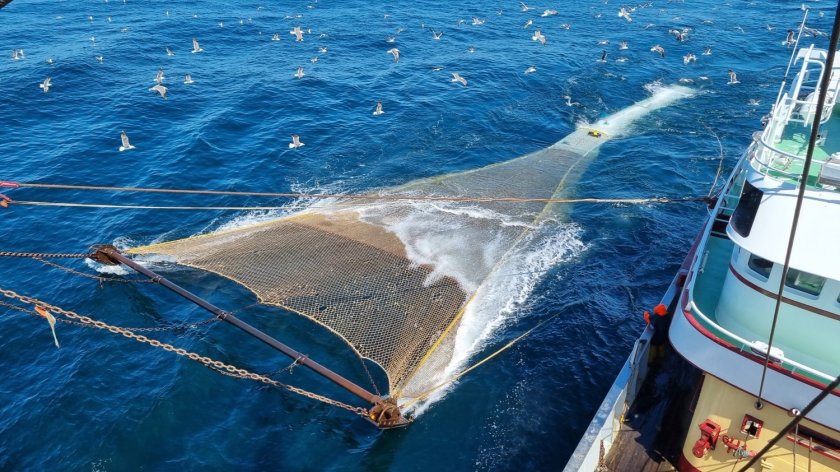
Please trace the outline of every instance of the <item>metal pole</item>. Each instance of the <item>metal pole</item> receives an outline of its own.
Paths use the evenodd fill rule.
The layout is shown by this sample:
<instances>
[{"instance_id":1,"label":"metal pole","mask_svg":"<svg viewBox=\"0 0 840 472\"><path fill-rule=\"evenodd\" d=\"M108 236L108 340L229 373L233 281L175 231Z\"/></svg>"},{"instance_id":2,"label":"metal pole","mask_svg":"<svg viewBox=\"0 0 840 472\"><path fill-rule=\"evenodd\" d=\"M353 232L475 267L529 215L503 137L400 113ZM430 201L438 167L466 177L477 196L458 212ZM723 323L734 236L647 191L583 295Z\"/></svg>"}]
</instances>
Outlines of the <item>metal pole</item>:
<instances>
[{"instance_id":1,"label":"metal pole","mask_svg":"<svg viewBox=\"0 0 840 472\"><path fill-rule=\"evenodd\" d=\"M382 403L383 398L368 391L340 375L314 361L303 354L273 338L236 317L231 313L221 309L128 258L112 246L99 246L93 256L97 261L106 262L97 255L102 255L113 262L121 263L187 299L217 316L221 320L226 321L293 359L297 363L309 368L359 397L373 404Z\"/></svg>"}]
</instances>

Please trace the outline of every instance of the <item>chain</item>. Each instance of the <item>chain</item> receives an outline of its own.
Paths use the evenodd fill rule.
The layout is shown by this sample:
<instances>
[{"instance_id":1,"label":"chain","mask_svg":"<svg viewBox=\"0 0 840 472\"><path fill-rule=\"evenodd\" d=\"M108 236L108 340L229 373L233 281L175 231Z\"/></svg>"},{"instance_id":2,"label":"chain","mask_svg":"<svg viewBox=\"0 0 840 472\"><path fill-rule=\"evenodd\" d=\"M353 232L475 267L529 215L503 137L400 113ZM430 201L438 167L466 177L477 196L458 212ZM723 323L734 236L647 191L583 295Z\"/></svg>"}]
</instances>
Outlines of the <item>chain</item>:
<instances>
[{"instance_id":1,"label":"chain","mask_svg":"<svg viewBox=\"0 0 840 472\"><path fill-rule=\"evenodd\" d=\"M171 352L197 362L212 369L233 377L257 381L281 389L321 402L344 409L358 415L368 417L367 409L353 406L289 385L277 381L266 376L254 373L190 351L135 333L127 329L110 325L83 315L54 306L34 298L18 294L12 290L0 289L0 294L10 299L14 299L26 304L39 306L51 312L112 333Z\"/></svg>"},{"instance_id":2,"label":"chain","mask_svg":"<svg viewBox=\"0 0 840 472\"><path fill-rule=\"evenodd\" d=\"M86 258L90 255L86 253L42 253L18 252L0 251L0 257L23 257L39 259L42 258L67 258L82 259Z\"/></svg>"}]
</instances>

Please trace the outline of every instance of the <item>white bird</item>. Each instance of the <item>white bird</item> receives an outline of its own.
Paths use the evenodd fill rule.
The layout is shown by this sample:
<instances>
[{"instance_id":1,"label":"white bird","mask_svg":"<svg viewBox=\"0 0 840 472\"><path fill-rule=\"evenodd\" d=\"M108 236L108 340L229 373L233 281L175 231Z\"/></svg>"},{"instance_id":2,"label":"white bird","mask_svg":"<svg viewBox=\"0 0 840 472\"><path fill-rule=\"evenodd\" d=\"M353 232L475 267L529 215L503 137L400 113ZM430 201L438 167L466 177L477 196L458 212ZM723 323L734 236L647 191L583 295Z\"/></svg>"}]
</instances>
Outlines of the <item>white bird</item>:
<instances>
[{"instance_id":1,"label":"white bird","mask_svg":"<svg viewBox=\"0 0 840 472\"><path fill-rule=\"evenodd\" d=\"M50 57L48 57L46 61L46 63L52 65L54 62L52 58Z\"/></svg>"},{"instance_id":2,"label":"white bird","mask_svg":"<svg viewBox=\"0 0 840 472\"><path fill-rule=\"evenodd\" d=\"M382 102L380 101L378 101L375 109L373 112L373 113L374 116L378 116L384 114L384 112L382 108Z\"/></svg>"},{"instance_id":3,"label":"white bird","mask_svg":"<svg viewBox=\"0 0 840 472\"><path fill-rule=\"evenodd\" d=\"M688 65L690 63L696 63L696 55L692 53L687 53L683 58L684 65Z\"/></svg>"},{"instance_id":4,"label":"white bird","mask_svg":"<svg viewBox=\"0 0 840 472\"><path fill-rule=\"evenodd\" d=\"M301 65L297 69L296 73L294 75L297 79L301 79L305 74L304 75L304 70Z\"/></svg>"},{"instance_id":5,"label":"white bird","mask_svg":"<svg viewBox=\"0 0 840 472\"><path fill-rule=\"evenodd\" d=\"M546 9L541 15L541 17L545 17L554 16L558 15L560 13L556 10L552 9Z\"/></svg>"},{"instance_id":6,"label":"white bird","mask_svg":"<svg viewBox=\"0 0 840 472\"><path fill-rule=\"evenodd\" d=\"M165 79L164 72L162 68L160 68L155 77L154 81L158 84L162 84L163 80Z\"/></svg>"},{"instance_id":7,"label":"white bird","mask_svg":"<svg viewBox=\"0 0 840 472\"><path fill-rule=\"evenodd\" d=\"M291 134L292 141L293 142L289 143L289 148L293 148L296 149L305 145L302 141L301 143L299 136L295 134Z\"/></svg>"},{"instance_id":8,"label":"white bird","mask_svg":"<svg viewBox=\"0 0 840 472\"><path fill-rule=\"evenodd\" d=\"M119 151L124 151L128 150L133 149L136 147L132 145L131 145L129 141L129 139L125 131L121 131L121 146L119 147Z\"/></svg>"},{"instance_id":9,"label":"white bird","mask_svg":"<svg viewBox=\"0 0 840 472\"><path fill-rule=\"evenodd\" d=\"M399 49L395 48L391 48L386 52L392 54L394 58L394 63L399 62L400 57L400 53Z\"/></svg>"},{"instance_id":10,"label":"white bird","mask_svg":"<svg viewBox=\"0 0 840 472\"><path fill-rule=\"evenodd\" d=\"M197 39L193 38L192 40L193 48L191 52L194 53L200 53L204 51L203 48L201 48Z\"/></svg>"},{"instance_id":11,"label":"white bird","mask_svg":"<svg viewBox=\"0 0 840 472\"><path fill-rule=\"evenodd\" d=\"M625 39L625 41L621 41L619 44L619 48L620 50L624 50L628 49L628 43Z\"/></svg>"},{"instance_id":12,"label":"white bird","mask_svg":"<svg viewBox=\"0 0 840 472\"><path fill-rule=\"evenodd\" d=\"M618 13L618 16L621 17L625 18L628 22L632 22L632 18L630 13L626 8L622 7Z\"/></svg>"},{"instance_id":13,"label":"white bird","mask_svg":"<svg viewBox=\"0 0 840 472\"><path fill-rule=\"evenodd\" d=\"M48 92L51 85L51 77L48 76L43 82L44 83L39 84L39 87L46 93Z\"/></svg>"},{"instance_id":14,"label":"white bird","mask_svg":"<svg viewBox=\"0 0 840 472\"><path fill-rule=\"evenodd\" d=\"M559 25L560 28L566 30L570 30L571 26L569 23L563 23Z\"/></svg>"},{"instance_id":15,"label":"white bird","mask_svg":"<svg viewBox=\"0 0 840 472\"><path fill-rule=\"evenodd\" d=\"M94 17L89 15L88 18L89 22L92 22L94 19Z\"/></svg>"},{"instance_id":16,"label":"white bird","mask_svg":"<svg viewBox=\"0 0 840 472\"><path fill-rule=\"evenodd\" d=\"M526 12L532 9L533 8L529 6L523 2L520 2L520 8L522 12Z\"/></svg>"},{"instance_id":17,"label":"white bird","mask_svg":"<svg viewBox=\"0 0 840 472\"><path fill-rule=\"evenodd\" d=\"M91 36L89 39L93 44L94 46L96 42L96 40L95 36Z\"/></svg>"},{"instance_id":18,"label":"white bird","mask_svg":"<svg viewBox=\"0 0 840 472\"><path fill-rule=\"evenodd\" d=\"M104 56L102 55L96 55L95 57L98 62L103 63L104 59Z\"/></svg>"},{"instance_id":19,"label":"white bird","mask_svg":"<svg viewBox=\"0 0 840 472\"><path fill-rule=\"evenodd\" d=\"M160 94L161 97L165 99L167 91L167 87L164 86L160 84L158 84L148 89L150 90L148 91L152 91Z\"/></svg>"},{"instance_id":20,"label":"white bird","mask_svg":"<svg viewBox=\"0 0 840 472\"><path fill-rule=\"evenodd\" d=\"M482 18L474 17L472 17L472 25L477 26L482 25L484 24L486 20Z\"/></svg>"},{"instance_id":21,"label":"white bird","mask_svg":"<svg viewBox=\"0 0 840 472\"><path fill-rule=\"evenodd\" d=\"M279 33L274 33L271 38L272 41L280 41L280 37Z\"/></svg>"},{"instance_id":22,"label":"white bird","mask_svg":"<svg viewBox=\"0 0 840 472\"><path fill-rule=\"evenodd\" d=\"M173 56L175 55L173 51L168 47L166 47L166 52L167 56Z\"/></svg>"},{"instance_id":23,"label":"white bird","mask_svg":"<svg viewBox=\"0 0 840 472\"><path fill-rule=\"evenodd\" d=\"M184 80L184 84L193 84L194 82L191 76L191 74L185 74Z\"/></svg>"},{"instance_id":24,"label":"white bird","mask_svg":"<svg viewBox=\"0 0 840 472\"><path fill-rule=\"evenodd\" d=\"M710 55L712 54L712 50L711 47L705 47L703 52L702 55Z\"/></svg>"},{"instance_id":25,"label":"white bird","mask_svg":"<svg viewBox=\"0 0 840 472\"><path fill-rule=\"evenodd\" d=\"M737 74L731 69L730 68L728 72L729 76L729 80L728 84L736 84L740 83L737 78Z\"/></svg>"},{"instance_id":26,"label":"white bird","mask_svg":"<svg viewBox=\"0 0 840 472\"><path fill-rule=\"evenodd\" d=\"M474 53L475 53L475 47L470 46L470 47L467 48L467 52L471 54Z\"/></svg>"},{"instance_id":27,"label":"white bird","mask_svg":"<svg viewBox=\"0 0 840 472\"><path fill-rule=\"evenodd\" d=\"M686 39L687 31L683 30L671 29L670 28L669 33L673 35L677 41L682 42Z\"/></svg>"},{"instance_id":28,"label":"white bird","mask_svg":"<svg viewBox=\"0 0 840 472\"><path fill-rule=\"evenodd\" d=\"M296 42L302 42L303 40L303 34L304 34L300 27L301 26L295 26L290 32L290 34L295 36L296 38Z\"/></svg>"},{"instance_id":29,"label":"white bird","mask_svg":"<svg viewBox=\"0 0 840 472\"><path fill-rule=\"evenodd\" d=\"M221 28L225 27L224 26L224 22L219 22L218 25Z\"/></svg>"},{"instance_id":30,"label":"white bird","mask_svg":"<svg viewBox=\"0 0 840 472\"><path fill-rule=\"evenodd\" d=\"M434 41L435 40L440 40L443 34L443 32L436 32L432 31Z\"/></svg>"},{"instance_id":31,"label":"white bird","mask_svg":"<svg viewBox=\"0 0 840 472\"><path fill-rule=\"evenodd\" d=\"M523 28L526 29L533 24L533 20L531 19L529 19L524 23Z\"/></svg>"},{"instance_id":32,"label":"white bird","mask_svg":"<svg viewBox=\"0 0 840 472\"><path fill-rule=\"evenodd\" d=\"M537 29L538 30L535 30L533 35L531 40L538 41L544 46L546 45L546 39L539 29Z\"/></svg>"},{"instance_id":33,"label":"white bird","mask_svg":"<svg viewBox=\"0 0 840 472\"><path fill-rule=\"evenodd\" d=\"M529 74L533 73L537 71L537 68L534 66L529 66L524 72L524 74Z\"/></svg>"},{"instance_id":34,"label":"white bird","mask_svg":"<svg viewBox=\"0 0 840 472\"><path fill-rule=\"evenodd\" d=\"M315 56L310 59L310 62L314 64L318 62L319 58L316 56Z\"/></svg>"},{"instance_id":35,"label":"white bird","mask_svg":"<svg viewBox=\"0 0 840 472\"><path fill-rule=\"evenodd\" d=\"M318 51L320 52L318 53L326 53L328 52L328 48L326 47L319 47Z\"/></svg>"},{"instance_id":36,"label":"white bird","mask_svg":"<svg viewBox=\"0 0 840 472\"><path fill-rule=\"evenodd\" d=\"M652 52L656 52L657 53L662 57L664 57L665 53L665 49L661 46L660 45L656 45L650 49Z\"/></svg>"},{"instance_id":37,"label":"white bird","mask_svg":"<svg viewBox=\"0 0 840 472\"><path fill-rule=\"evenodd\" d=\"M467 80L461 76L460 75L459 73L455 72L453 74L452 72L452 77L451 81L461 83L465 88L467 85Z\"/></svg>"}]
</instances>

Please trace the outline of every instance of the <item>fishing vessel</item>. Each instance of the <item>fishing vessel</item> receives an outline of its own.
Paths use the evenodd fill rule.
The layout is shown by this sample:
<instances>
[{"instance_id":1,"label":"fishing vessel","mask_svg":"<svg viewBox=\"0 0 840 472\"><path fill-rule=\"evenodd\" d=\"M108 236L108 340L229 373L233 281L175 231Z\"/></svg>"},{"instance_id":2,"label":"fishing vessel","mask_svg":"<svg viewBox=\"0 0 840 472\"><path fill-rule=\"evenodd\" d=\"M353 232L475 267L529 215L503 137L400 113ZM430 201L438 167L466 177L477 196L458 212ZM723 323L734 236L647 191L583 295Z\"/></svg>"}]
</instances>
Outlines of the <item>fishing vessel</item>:
<instances>
[{"instance_id":1,"label":"fishing vessel","mask_svg":"<svg viewBox=\"0 0 840 472\"><path fill-rule=\"evenodd\" d=\"M802 470L817 471L840 470L840 392L837 388L840 370L840 267L840 116L836 101L840 88L840 67L834 65L835 34L828 50L796 44L776 101L710 209L709 216L655 314L646 314L647 326L565 470L660 470L668 462L682 472L721 470ZM660 352L667 346L671 355L662 361Z\"/></svg>"}]
</instances>

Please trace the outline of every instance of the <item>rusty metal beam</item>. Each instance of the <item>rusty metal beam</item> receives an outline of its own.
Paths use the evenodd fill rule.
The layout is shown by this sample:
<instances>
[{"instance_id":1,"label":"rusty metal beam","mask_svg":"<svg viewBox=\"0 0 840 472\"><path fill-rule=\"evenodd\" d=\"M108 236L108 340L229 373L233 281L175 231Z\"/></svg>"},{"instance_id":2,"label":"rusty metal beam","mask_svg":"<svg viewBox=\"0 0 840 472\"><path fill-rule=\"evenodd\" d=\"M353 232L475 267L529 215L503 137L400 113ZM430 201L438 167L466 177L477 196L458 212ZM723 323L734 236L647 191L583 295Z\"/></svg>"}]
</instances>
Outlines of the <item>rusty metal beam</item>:
<instances>
[{"instance_id":1,"label":"rusty metal beam","mask_svg":"<svg viewBox=\"0 0 840 472\"><path fill-rule=\"evenodd\" d=\"M305 366L366 401L374 405L391 405L392 403L381 397L370 392L338 374L316 362L298 351L286 345L239 319L229 312L225 311L128 258L122 254L114 246L97 246L91 258L100 262L113 264L121 263L212 313L220 319L233 325L289 357L299 364ZM388 425L377 424L381 427Z\"/></svg>"}]
</instances>

